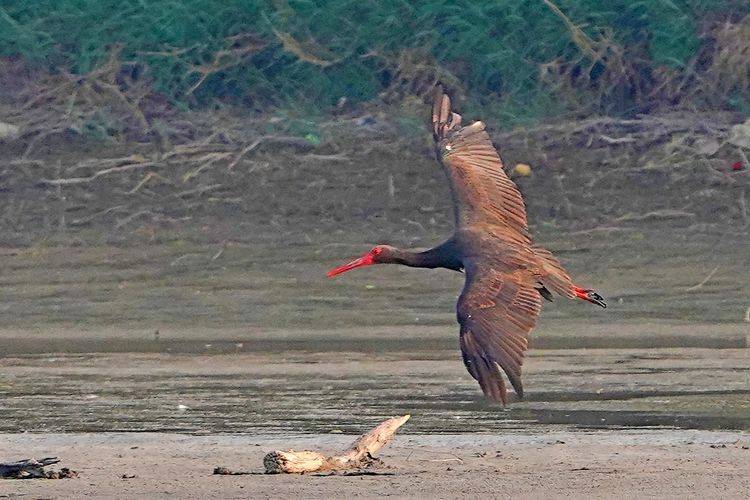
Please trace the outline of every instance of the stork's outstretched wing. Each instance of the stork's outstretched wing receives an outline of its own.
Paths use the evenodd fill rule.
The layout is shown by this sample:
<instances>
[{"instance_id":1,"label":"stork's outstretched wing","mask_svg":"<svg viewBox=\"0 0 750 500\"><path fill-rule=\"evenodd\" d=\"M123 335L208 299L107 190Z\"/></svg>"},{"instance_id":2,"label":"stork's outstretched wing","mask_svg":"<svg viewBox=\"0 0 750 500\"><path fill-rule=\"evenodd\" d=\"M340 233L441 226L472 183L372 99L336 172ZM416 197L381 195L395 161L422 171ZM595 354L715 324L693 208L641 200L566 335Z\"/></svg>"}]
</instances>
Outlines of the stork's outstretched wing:
<instances>
[{"instance_id":1,"label":"stork's outstretched wing","mask_svg":"<svg viewBox=\"0 0 750 500\"><path fill-rule=\"evenodd\" d=\"M541 309L541 297L537 289L519 279L518 275L494 269L490 266L481 266L481 273L473 264L466 267L466 282L457 306L457 314L460 325L460 343L464 363L468 371L478 382L484 393L488 398L507 404L506 386L500 368L504 371L520 398L523 394L521 368L524 353L528 345L528 334L534 326Z\"/></svg>"},{"instance_id":2,"label":"stork's outstretched wing","mask_svg":"<svg viewBox=\"0 0 750 500\"><path fill-rule=\"evenodd\" d=\"M511 240L527 243L530 241L524 203L521 195L515 185L504 172L502 162L487 133L483 122L479 121L461 128L461 116L452 112L450 99L438 85L435 92L432 116L432 122L438 157L448 177L452 194L457 229L479 223L489 224L495 227Z\"/></svg>"}]
</instances>

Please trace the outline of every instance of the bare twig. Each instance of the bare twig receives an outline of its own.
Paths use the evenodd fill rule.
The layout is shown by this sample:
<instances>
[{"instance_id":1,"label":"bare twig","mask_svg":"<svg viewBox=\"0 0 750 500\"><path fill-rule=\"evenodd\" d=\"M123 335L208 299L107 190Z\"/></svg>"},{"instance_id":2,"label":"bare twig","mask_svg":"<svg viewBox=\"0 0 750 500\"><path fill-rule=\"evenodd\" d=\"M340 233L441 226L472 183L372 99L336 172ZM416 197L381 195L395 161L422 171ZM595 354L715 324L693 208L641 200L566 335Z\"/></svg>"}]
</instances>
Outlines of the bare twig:
<instances>
[{"instance_id":1,"label":"bare twig","mask_svg":"<svg viewBox=\"0 0 750 500\"><path fill-rule=\"evenodd\" d=\"M213 58L210 63L203 65L194 65L189 69L189 73L197 73L201 75L196 82L186 91L185 95L190 96L212 75L241 63L261 50L266 47L267 43L253 36L246 34L240 34L225 39L225 43L228 48L220 50L213 54Z\"/></svg>"},{"instance_id":2,"label":"bare twig","mask_svg":"<svg viewBox=\"0 0 750 500\"><path fill-rule=\"evenodd\" d=\"M196 169L188 172L182 176L182 181L187 182L193 178L197 177L204 171L208 169L215 163L219 161L227 159L231 155L228 153L210 153L198 161L209 158Z\"/></svg>"},{"instance_id":3,"label":"bare twig","mask_svg":"<svg viewBox=\"0 0 750 500\"><path fill-rule=\"evenodd\" d=\"M60 186L82 184L91 182L99 178L107 175L151 167L158 167L162 165L157 162L145 162L143 163L136 163L105 169L97 172L91 176L87 177L55 179L41 179L38 183L55 186Z\"/></svg>"},{"instance_id":4,"label":"bare twig","mask_svg":"<svg viewBox=\"0 0 750 500\"><path fill-rule=\"evenodd\" d=\"M713 277L720 267L718 264L701 282L685 289L685 291L692 291L697 290L701 288Z\"/></svg>"},{"instance_id":5,"label":"bare twig","mask_svg":"<svg viewBox=\"0 0 750 500\"><path fill-rule=\"evenodd\" d=\"M595 50L596 42L589 37L563 13L560 8L549 0L542 0L563 22L571 33L571 38L581 51L593 60L598 60L600 57L597 51Z\"/></svg>"},{"instance_id":6,"label":"bare twig","mask_svg":"<svg viewBox=\"0 0 750 500\"><path fill-rule=\"evenodd\" d=\"M614 138L601 133L600 139L607 143L612 145L628 143L632 143L638 141L634 137L630 137L630 136Z\"/></svg>"},{"instance_id":7,"label":"bare twig","mask_svg":"<svg viewBox=\"0 0 750 500\"><path fill-rule=\"evenodd\" d=\"M136 193L144 186L149 183L152 179L156 179L164 183L173 184L169 180L162 176L154 172L148 172L144 177L134 188L127 192L127 194L131 195Z\"/></svg>"},{"instance_id":8,"label":"bare twig","mask_svg":"<svg viewBox=\"0 0 750 500\"><path fill-rule=\"evenodd\" d=\"M282 44L284 50L293 54L302 61L322 67L328 67L341 61L342 57L334 60L324 60L311 53L303 48L302 44L288 33L283 32L273 29L273 32Z\"/></svg>"},{"instance_id":9,"label":"bare twig","mask_svg":"<svg viewBox=\"0 0 750 500\"><path fill-rule=\"evenodd\" d=\"M228 170L232 170L244 156L256 148L266 140L267 140L267 136L261 136L255 140L251 143L242 148L241 150L229 164L227 168Z\"/></svg>"},{"instance_id":10,"label":"bare twig","mask_svg":"<svg viewBox=\"0 0 750 500\"><path fill-rule=\"evenodd\" d=\"M214 261L221 257L225 251L229 243L228 240L224 240L221 245L220 249L212 256L210 260Z\"/></svg>"},{"instance_id":11,"label":"bare twig","mask_svg":"<svg viewBox=\"0 0 750 500\"><path fill-rule=\"evenodd\" d=\"M125 208L122 204L117 206L108 208L104 210L95 213L89 216L79 219L75 219L70 222L70 226L80 226L84 225L101 216L105 215L121 210Z\"/></svg>"},{"instance_id":12,"label":"bare twig","mask_svg":"<svg viewBox=\"0 0 750 500\"><path fill-rule=\"evenodd\" d=\"M120 229L134 220L140 217L147 216L153 216L155 215L152 211L148 210L141 210L126 217L118 222L115 227L116 229Z\"/></svg>"},{"instance_id":13,"label":"bare twig","mask_svg":"<svg viewBox=\"0 0 750 500\"><path fill-rule=\"evenodd\" d=\"M25 150L21 157L22 159L26 159L31 153L34 149L36 145L44 139L53 135L62 133L66 131L69 127L53 127L46 130L41 131L34 137L29 141Z\"/></svg>"}]
</instances>

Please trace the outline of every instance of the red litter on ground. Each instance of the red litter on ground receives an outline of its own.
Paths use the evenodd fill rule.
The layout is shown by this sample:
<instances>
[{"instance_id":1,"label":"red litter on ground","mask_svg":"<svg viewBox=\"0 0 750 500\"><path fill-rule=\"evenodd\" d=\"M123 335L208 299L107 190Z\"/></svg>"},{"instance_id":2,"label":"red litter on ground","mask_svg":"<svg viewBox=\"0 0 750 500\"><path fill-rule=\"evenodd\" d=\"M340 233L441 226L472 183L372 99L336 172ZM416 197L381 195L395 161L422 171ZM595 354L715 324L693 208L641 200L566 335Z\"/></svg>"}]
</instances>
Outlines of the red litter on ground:
<instances>
[{"instance_id":1,"label":"red litter on ground","mask_svg":"<svg viewBox=\"0 0 750 500\"><path fill-rule=\"evenodd\" d=\"M741 161L735 161L731 166L731 167L733 171L738 171L742 169L743 167L743 162Z\"/></svg>"}]
</instances>

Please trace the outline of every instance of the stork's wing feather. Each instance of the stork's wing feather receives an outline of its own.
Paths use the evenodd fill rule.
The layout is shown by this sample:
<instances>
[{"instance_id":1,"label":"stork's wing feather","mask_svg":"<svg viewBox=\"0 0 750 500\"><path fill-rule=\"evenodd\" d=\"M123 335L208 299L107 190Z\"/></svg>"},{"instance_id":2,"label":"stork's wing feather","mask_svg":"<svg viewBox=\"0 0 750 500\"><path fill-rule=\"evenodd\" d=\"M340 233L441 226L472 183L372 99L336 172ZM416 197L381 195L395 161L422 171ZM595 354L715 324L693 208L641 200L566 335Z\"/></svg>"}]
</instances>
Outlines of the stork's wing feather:
<instances>
[{"instance_id":1,"label":"stork's wing feather","mask_svg":"<svg viewBox=\"0 0 750 500\"><path fill-rule=\"evenodd\" d=\"M457 305L458 320L460 324L460 345L465 366L471 375L477 380L485 395L489 398L507 404L506 386L499 368L504 371L519 397L523 395L521 368L524 353L528 345L528 334L534 326L541 309L541 296L533 286L517 281L514 275L492 269L478 269L471 265L466 268L466 283Z\"/></svg>"},{"instance_id":2,"label":"stork's wing feather","mask_svg":"<svg viewBox=\"0 0 750 500\"><path fill-rule=\"evenodd\" d=\"M504 172L502 162L488 135L482 122L478 121L468 126L461 127L461 116L451 111L450 99L438 86L433 105L432 122L438 157L448 177L452 194L457 228L464 227L477 223L486 223L504 228L511 239L526 243L530 242L524 202L516 186Z\"/></svg>"}]
</instances>

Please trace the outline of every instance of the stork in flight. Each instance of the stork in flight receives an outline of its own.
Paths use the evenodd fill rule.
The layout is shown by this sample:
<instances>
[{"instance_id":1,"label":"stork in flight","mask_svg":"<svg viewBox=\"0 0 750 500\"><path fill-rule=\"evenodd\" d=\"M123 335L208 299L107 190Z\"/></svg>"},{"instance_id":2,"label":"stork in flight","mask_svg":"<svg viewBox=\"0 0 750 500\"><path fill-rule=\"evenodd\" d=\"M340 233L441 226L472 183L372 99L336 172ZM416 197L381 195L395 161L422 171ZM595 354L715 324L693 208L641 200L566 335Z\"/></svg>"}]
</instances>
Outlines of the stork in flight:
<instances>
[{"instance_id":1,"label":"stork in flight","mask_svg":"<svg viewBox=\"0 0 750 500\"><path fill-rule=\"evenodd\" d=\"M507 390L500 369L504 371L520 399L523 395L521 369L524 353L528 346L528 335L533 328L541 309L542 298L552 301L553 292L572 299L578 298L606 308L603 298L593 290L575 286L558 260L547 250L534 244L528 228L524 202L516 186L505 173L501 160L480 120L462 128L460 115L452 112L450 98L437 86L431 116L437 156L448 179L454 207L455 229L451 238L434 248L420 252L403 250L387 245L378 245L358 259L329 271L329 277L360 267L376 264L399 264L412 267L431 268L439 267L466 272L465 284L457 304L457 319L460 326L460 344L464 364L487 398L507 404Z\"/></svg>"}]
</instances>

